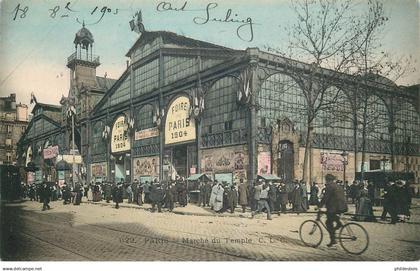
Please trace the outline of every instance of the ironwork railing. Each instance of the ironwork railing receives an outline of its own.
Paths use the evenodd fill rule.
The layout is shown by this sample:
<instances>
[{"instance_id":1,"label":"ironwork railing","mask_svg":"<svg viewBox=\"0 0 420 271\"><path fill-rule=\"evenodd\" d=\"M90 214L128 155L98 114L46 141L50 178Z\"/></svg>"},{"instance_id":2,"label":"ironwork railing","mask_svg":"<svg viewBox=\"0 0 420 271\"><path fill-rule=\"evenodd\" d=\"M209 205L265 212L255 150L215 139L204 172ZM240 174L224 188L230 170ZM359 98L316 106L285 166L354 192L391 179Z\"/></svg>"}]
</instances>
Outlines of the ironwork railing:
<instances>
[{"instance_id":1,"label":"ironwork railing","mask_svg":"<svg viewBox=\"0 0 420 271\"><path fill-rule=\"evenodd\" d=\"M246 143L247 141L247 129L243 128L245 129L239 129L228 131L220 132L218 133L206 134L201 137L201 146L204 147L211 147L227 145L238 144Z\"/></svg>"},{"instance_id":2,"label":"ironwork railing","mask_svg":"<svg viewBox=\"0 0 420 271\"><path fill-rule=\"evenodd\" d=\"M98 64L100 63L100 57L96 55L88 54L86 54L82 52L80 53L74 52L73 54L69 56L67 62L69 63L73 61L74 60L79 60L86 61Z\"/></svg>"}]
</instances>

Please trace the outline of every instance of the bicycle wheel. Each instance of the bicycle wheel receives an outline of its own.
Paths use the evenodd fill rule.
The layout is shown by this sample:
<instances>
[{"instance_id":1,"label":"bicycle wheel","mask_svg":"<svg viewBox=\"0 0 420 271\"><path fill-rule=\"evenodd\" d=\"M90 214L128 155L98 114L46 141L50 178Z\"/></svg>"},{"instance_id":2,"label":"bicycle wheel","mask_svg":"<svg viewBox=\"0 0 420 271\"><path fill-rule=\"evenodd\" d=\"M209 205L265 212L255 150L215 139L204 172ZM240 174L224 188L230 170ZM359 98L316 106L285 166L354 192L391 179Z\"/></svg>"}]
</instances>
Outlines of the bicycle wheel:
<instances>
[{"instance_id":1,"label":"bicycle wheel","mask_svg":"<svg viewBox=\"0 0 420 271\"><path fill-rule=\"evenodd\" d=\"M299 229L299 235L301 240L306 246L313 247L317 247L321 244L323 237L323 233L321 228L318 222L313 220L305 220L301 225Z\"/></svg>"},{"instance_id":2,"label":"bicycle wheel","mask_svg":"<svg viewBox=\"0 0 420 271\"><path fill-rule=\"evenodd\" d=\"M360 225L356 223L346 223L340 230L338 238L343 249L347 252L351 254L359 255L366 251L368 247L369 243L369 237L367 231Z\"/></svg>"}]
</instances>

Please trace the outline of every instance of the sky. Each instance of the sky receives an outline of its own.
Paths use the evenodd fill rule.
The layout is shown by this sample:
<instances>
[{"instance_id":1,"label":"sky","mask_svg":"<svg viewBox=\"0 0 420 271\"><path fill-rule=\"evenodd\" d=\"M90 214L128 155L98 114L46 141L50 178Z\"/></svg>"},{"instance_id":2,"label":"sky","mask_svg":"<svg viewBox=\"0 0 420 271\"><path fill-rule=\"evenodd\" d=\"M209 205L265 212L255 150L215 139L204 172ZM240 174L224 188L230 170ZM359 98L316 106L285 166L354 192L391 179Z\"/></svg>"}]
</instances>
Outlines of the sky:
<instances>
[{"instance_id":1,"label":"sky","mask_svg":"<svg viewBox=\"0 0 420 271\"><path fill-rule=\"evenodd\" d=\"M142 0L103 1L83 0L62 1L52 0L0 0L0 96L7 96L11 93L16 93L18 102L29 104L31 92L35 92L38 102L58 104L62 95L67 95L69 87L69 71L66 65L67 57L74 52L74 35L82 26L83 20L95 38L94 53L100 56L101 64L97 69L97 76L103 76L106 72L108 77L118 79L125 69L127 59L125 55L140 35L130 30L129 22L138 10L142 9L143 23L147 31L164 30L237 49L245 49L249 47L258 47L263 50L267 46L275 48L286 48L288 38L283 28L297 20L291 9L289 0L244 0L204 1L200 0L180 1L171 1L171 7L180 9L185 4L184 11L158 11L157 7L162 1ZM383 1L390 19L383 34L384 49L395 56L413 56L420 62L419 30L420 0ZM211 22L202 25L203 19L193 19L206 17L206 7L210 4L214 7L211 11L211 17L224 18L228 9L232 9L232 17L239 20L251 19L254 24L252 41L250 41L249 28L243 27L240 38L235 31L240 24ZM419 68L416 73L412 73L401 80L399 84L408 85L420 83ZM362 7L366 2L359 0Z\"/></svg>"}]
</instances>

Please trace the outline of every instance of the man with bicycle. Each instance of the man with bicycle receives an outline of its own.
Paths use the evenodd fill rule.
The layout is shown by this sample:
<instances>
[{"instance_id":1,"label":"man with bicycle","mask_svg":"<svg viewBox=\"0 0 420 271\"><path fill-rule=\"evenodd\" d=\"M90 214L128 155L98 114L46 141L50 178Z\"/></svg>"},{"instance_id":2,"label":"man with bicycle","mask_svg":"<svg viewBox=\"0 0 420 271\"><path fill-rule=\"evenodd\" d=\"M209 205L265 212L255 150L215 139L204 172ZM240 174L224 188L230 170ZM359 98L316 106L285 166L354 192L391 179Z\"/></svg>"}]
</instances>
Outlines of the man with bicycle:
<instances>
[{"instance_id":1,"label":"man with bicycle","mask_svg":"<svg viewBox=\"0 0 420 271\"><path fill-rule=\"evenodd\" d=\"M348 210L343 187L339 186L335 183L335 176L329 174L325 176L326 182L326 188L324 196L319 204L319 209L325 205L327 210L326 213L327 215L326 226L330 236L330 243L326 246L330 247L337 244L335 236L335 231L343 226L340 220L339 215L347 211ZM336 226L334 226L334 222L336 222Z\"/></svg>"}]
</instances>

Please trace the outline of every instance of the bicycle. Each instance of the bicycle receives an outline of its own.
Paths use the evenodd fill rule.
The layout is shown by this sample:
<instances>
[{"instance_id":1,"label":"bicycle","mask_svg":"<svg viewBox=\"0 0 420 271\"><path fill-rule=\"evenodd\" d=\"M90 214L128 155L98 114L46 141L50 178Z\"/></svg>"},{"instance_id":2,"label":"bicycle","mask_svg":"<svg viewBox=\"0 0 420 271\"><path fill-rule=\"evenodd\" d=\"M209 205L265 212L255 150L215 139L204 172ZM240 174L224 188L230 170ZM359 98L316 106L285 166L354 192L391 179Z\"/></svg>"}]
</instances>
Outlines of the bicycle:
<instances>
[{"instance_id":1,"label":"bicycle","mask_svg":"<svg viewBox=\"0 0 420 271\"><path fill-rule=\"evenodd\" d=\"M359 224L353 222L349 222L342 225L338 234L336 238L339 242L342 248L347 252L355 255L359 255L366 251L368 247L369 243L369 237L367 231ZM318 211L316 220L307 220L302 223L299 229L300 240L307 246L316 248L320 245L323 239L323 231L321 225L327 230L325 223L321 219L321 214L327 213L325 212Z\"/></svg>"}]
</instances>

